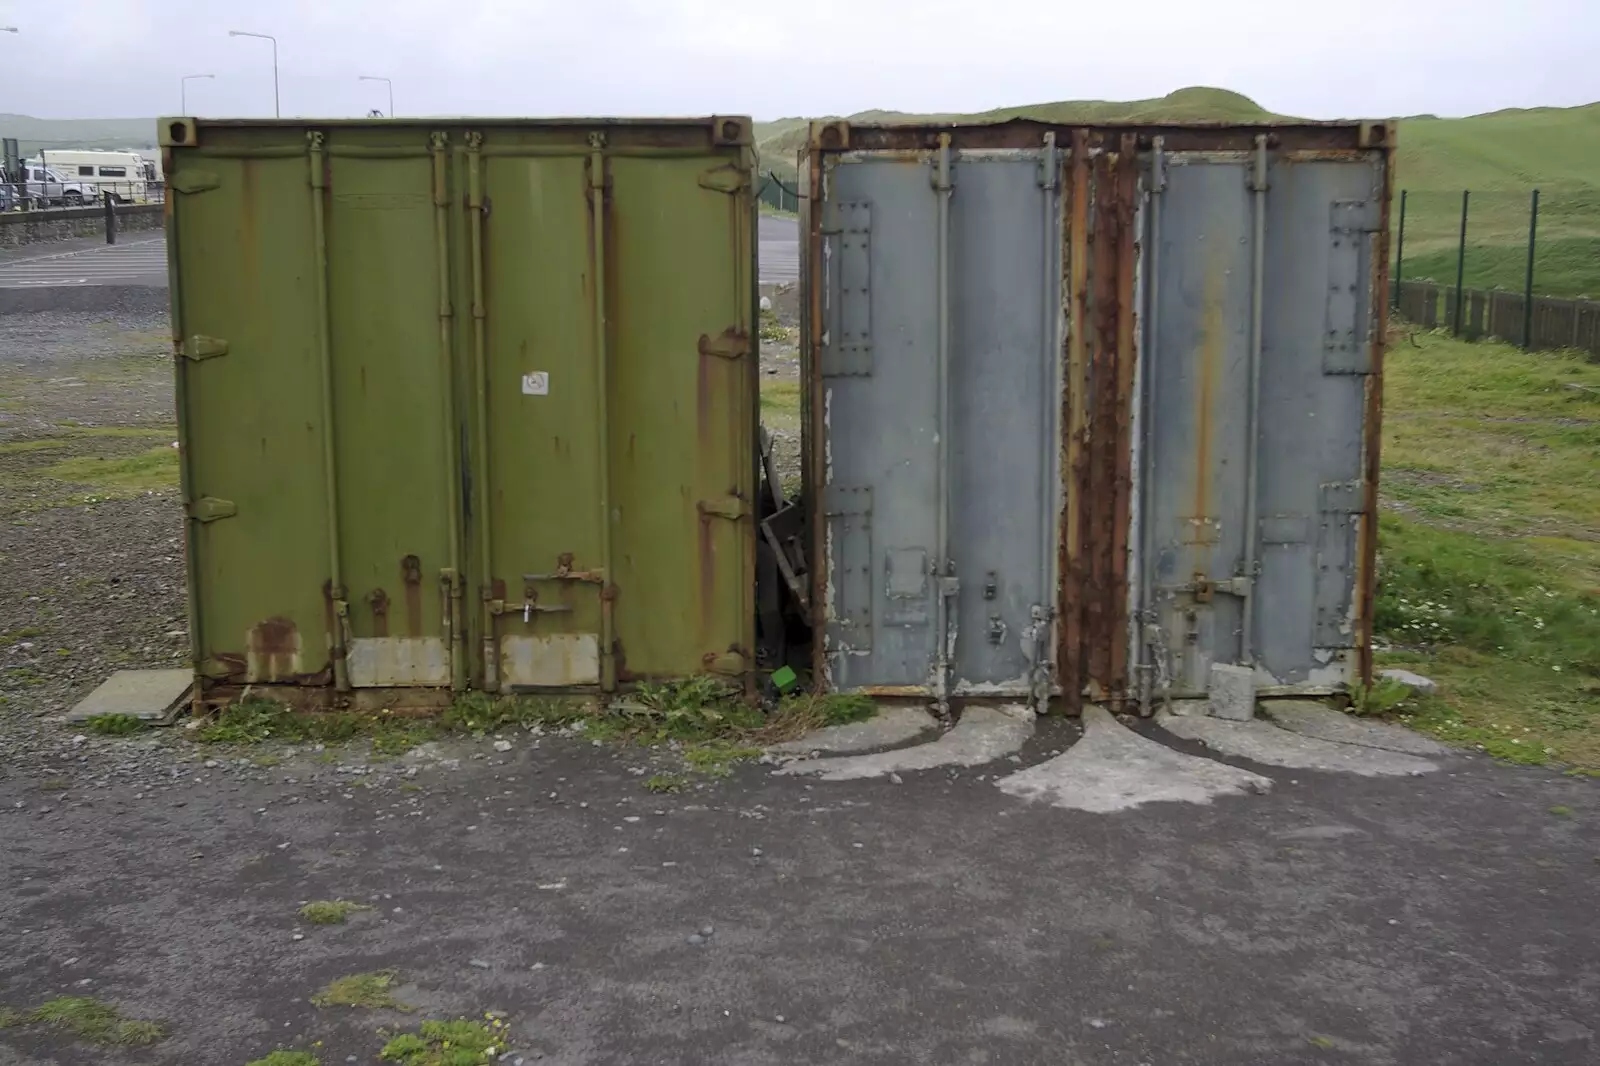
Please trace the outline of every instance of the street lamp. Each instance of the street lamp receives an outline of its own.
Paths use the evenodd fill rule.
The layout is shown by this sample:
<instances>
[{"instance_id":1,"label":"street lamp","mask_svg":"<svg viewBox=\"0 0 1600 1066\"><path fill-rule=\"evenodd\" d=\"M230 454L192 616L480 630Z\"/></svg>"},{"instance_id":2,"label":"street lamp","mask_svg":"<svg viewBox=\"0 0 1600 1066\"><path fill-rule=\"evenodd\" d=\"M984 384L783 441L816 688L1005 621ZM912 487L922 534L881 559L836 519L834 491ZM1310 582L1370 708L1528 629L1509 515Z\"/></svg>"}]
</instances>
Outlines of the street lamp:
<instances>
[{"instance_id":1,"label":"street lamp","mask_svg":"<svg viewBox=\"0 0 1600 1066\"><path fill-rule=\"evenodd\" d=\"M269 40L272 45L273 62L274 96L275 117L281 117L281 111L279 105L278 74L277 45L276 38L270 35L245 31L231 30L227 32L230 37L249 37Z\"/></svg>"},{"instance_id":2,"label":"street lamp","mask_svg":"<svg viewBox=\"0 0 1600 1066\"><path fill-rule=\"evenodd\" d=\"M186 93L187 81L199 79L215 79L215 74L193 74L180 77L180 83L181 105L180 115L187 116L188 112L186 101Z\"/></svg>"},{"instance_id":3,"label":"street lamp","mask_svg":"<svg viewBox=\"0 0 1600 1066\"><path fill-rule=\"evenodd\" d=\"M371 81L382 82L386 84L388 90L389 112L389 117L394 118L394 109L393 98L392 81L389 77L361 75L357 77L359 81Z\"/></svg>"}]
</instances>

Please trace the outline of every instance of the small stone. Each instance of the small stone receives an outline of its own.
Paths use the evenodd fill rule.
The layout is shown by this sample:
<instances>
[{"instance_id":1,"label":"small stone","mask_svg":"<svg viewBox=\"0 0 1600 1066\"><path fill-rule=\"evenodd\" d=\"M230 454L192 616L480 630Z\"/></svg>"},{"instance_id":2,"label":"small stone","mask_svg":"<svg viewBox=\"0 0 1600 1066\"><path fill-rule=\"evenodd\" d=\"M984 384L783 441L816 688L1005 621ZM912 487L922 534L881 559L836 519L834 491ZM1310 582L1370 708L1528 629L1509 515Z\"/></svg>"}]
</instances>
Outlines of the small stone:
<instances>
[{"instance_id":1,"label":"small stone","mask_svg":"<svg viewBox=\"0 0 1600 1066\"><path fill-rule=\"evenodd\" d=\"M498 752L507 752L511 750L513 745L509 740L496 740L493 744L494 749Z\"/></svg>"},{"instance_id":2,"label":"small stone","mask_svg":"<svg viewBox=\"0 0 1600 1066\"><path fill-rule=\"evenodd\" d=\"M759 847L752 847L750 853L754 857L759 857L763 855L763 850Z\"/></svg>"},{"instance_id":3,"label":"small stone","mask_svg":"<svg viewBox=\"0 0 1600 1066\"><path fill-rule=\"evenodd\" d=\"M546 968L546 964L543 962L534 962L530 968L531 970L538 971Z\"/></svg>"},{"instance_id":4,"label":"small stone","mask_svg":"<svg viewBox=\"0 0 1600 1066\"><path fill-rule=\"evenodd\" d=\"M855 849L860 849L864 848L864 844L860 842L853 842L851 846Z\"/></svg>"},{"instance_id":5,"label":"small stone","mask_svg":"<svg viewBox=\"0 0 1600 1066\"><path fill-rule=\"evenodd\" d=\"M706 924L700 928L699 932L701 936L709 938L715 934L714 926L710 924Z\"/></svg>"},{"instance_id":6,"label":"small stone","mask_svg":"<svg viewBox=\"0 0 1600 1066\"><path fill-rule=\"evenodd\" d=\"M1380 677L1406 686L1415 692L1424 695L1431 695L1437 692L1438 686L1436 682L1429 678L1404 669L1394 668L1389 668L1380 671Z\"/></svg>"},{"instance_id":7,"label":"small stone","mask_svg":"<svg viewBox=\"0 0 1600 1066\"><path fill-rule=\"evenodd\" d=\"M220 763L214 759L209 759L204 762L204 768L211 769L219 768Z\"/></svg>"},{"instance_id":8,"label":"small stone","mask_svg":"<svg viewBox=\"0 0 1600 1066\"><path fill-rule=\"evenodd\" d=\"M1090 1018L1087 1023L1091 1028L1098 1029L1106 1028L1109 1024L1106 1020L1098 1018Z\"/></svg>"},{"instance_id":9,"label":"small stone","mask_svg":"<svg viewBox=\"0 0 1600 1066\"><path fill-rule=\"evenodd\" d=\"M903 778L897 773L890 773L889 778L890 782L896 785L903 784Z\"/></svg>"},{"instance_id":10,"label":"small stone","mask_svg":"<svg viewBox=\"0 0 1600 1066\"><path fill-rule=\"evenodd\" d=\"M490 968L490 964L485 960L475 958L470 960L469 961L469 966L479 969L484 969L486 970Z\"/></svg>"},{"instance_id":11,"label":"small stone","mask_svg":"<svg viewBox=\"0 0 1600 1066\"><path fill-rule=\"evenodd\" d=\"M636 823L641 820L639 816L625 816L622 820L627 823Z\"/></svg>"},{"instance_id":12,"label":"small stone","mask_svg":"<svg viewBox=\"0 0 1600 1066\"><path fill-rule=\"evenodd\" d=\"M292 935L292 941L300 941L304 939L304 934L298 933Z\"/></svg>"},{"instance_id":13,"label":"small stone","mask_svg":"<svg viewBox=\"0 0 1600 1066\"><path fill-rule=\"evenodd\" d=\"M687 936L687 944L698 946L706 943L706 938L698 933Z\"/></svg>"},{"instance_id":14,"label":"small stone","mask_svg":"<svg viewBox=\"0 0 1600 1066\"><path fill-rule=\"evenodd\" d=\"M75 983L77 987L85 987L92 984L92 979L88 978L77 980Z\"/></svg>"},{"instance_id":15,"label":"small stone","mask_svg":"<svg viewBox=\"0 0 1600 1066\"><path fill-rule=\"evenodd\" d=\"M774 1019L777 1023L782 1024L786 1023L786 1017L781 1014L774 1015Z\"/></svg>"}]
</instances>

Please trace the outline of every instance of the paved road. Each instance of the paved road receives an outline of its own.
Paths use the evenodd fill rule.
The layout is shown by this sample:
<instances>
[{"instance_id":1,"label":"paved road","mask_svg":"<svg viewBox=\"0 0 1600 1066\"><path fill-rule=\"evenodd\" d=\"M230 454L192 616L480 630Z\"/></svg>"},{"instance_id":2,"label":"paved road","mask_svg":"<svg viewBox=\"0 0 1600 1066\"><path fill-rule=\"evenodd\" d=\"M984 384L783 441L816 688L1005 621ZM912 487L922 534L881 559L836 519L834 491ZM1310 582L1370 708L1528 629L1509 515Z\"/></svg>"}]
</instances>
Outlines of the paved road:
<instances>
[{"instance_id":1,"label":"paved road","mask_svg":"<svg viewBox=\"0 0 1600 1066\"><path fill-rule=\"evenodd\" d=\"M759 243L759 280L763 283L777 283L792 282L798 279L799 265L799 244L797 219L763 215L759 219L758 239Z\"/></svg>"},{"instance_id":2,"label":"paved road","mask_svg":"<svg viewBox=\"0 0 1600 1066\"><path fill-rule=\"evenodd\" d=\"M74 286L115 285L166 286L167 282L166 246L164 236L143 236L124 238L115 245L100 244L74 251L48 251L44 245L35 253L25 249L0 261L0 288L50 288Z\"/></svg>"},{"instance_id":3,"label":"paved road","mask_svg":"<svg viewBox=\"0 0 1600 1066\"><path fill-rule=\"evenodd\" d=\"M0 288L50 288L71 286L116 285L165 286L167 282L165 237L158 235L127 238L115 245L95 245L71 251L23 250L0 259ZM760 280L764 283L792 282L798 278L799 252L797 223L794 219L761 216L759 230Z\"/></svg>"}]
</instances>

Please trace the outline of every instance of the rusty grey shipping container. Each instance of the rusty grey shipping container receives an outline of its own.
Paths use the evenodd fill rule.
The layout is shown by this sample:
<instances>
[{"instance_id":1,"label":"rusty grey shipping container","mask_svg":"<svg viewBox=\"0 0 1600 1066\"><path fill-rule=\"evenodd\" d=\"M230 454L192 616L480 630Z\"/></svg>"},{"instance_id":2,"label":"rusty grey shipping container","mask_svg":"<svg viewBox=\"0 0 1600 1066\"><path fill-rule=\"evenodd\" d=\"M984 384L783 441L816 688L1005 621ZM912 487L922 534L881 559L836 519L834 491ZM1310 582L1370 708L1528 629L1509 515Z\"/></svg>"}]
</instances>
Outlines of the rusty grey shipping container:
<instances>
[{"instance_id":1,"label":"rusty grey shipping container","mask_svg":"<svg viewBox=\"0 0 1600 1066\"><path fill-rule=\"evenodd\" d=\"M1247 666L1260 693L1328 693L1369 675L1392 126L1386 123L1093 127L1015 121L981 126L814 124L802 160L803 410L816 672L831 689L947 699L960 696L1141 702L1205 694L1215 665Z\"/></svg>"},{"instance_id":2,"label":"rusty grey shipping container","mask_svg":"<svg viewBox=\"0 0 1600 1066\"><path fill-rule=\"evenodd\" d=\"M312 691L613 688L632 679L746 673L752 667L757 378L751 338L755 296L752 124L745 118L677 120L255 122L162 120L194 664L207 694L267 683Z\"/></svg>"}]
</instances>

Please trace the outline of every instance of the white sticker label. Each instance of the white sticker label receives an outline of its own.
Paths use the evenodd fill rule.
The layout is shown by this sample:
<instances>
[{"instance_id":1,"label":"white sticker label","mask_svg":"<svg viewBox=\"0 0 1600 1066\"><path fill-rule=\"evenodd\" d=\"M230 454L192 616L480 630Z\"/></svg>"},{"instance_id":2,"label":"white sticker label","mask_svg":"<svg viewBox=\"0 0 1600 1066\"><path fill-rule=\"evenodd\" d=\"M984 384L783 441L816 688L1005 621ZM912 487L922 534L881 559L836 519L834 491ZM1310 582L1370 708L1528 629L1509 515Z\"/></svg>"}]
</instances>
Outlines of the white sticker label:
<instances>
[{"instance_id":1,"label":"white sticker label","mask_svg":"<svg viewBox=\"0 0 1600 1066\"><path fill-rule=\"evenodd\" d=\"M544 396L549 394L549 372L529 372L521 377L521 390L523 394L528 395Z\"/></svg>"}]
</instances>

